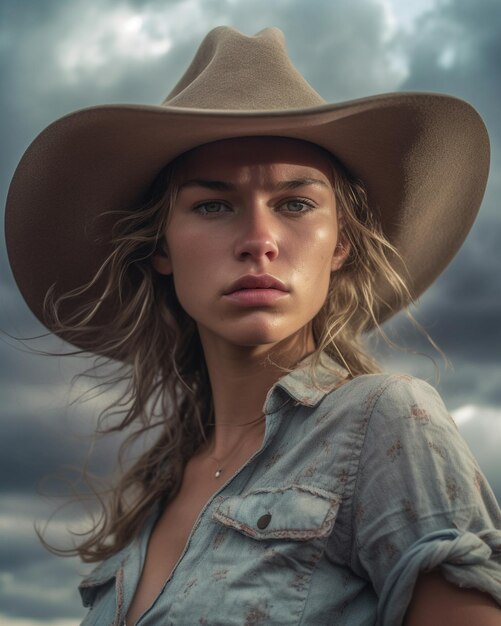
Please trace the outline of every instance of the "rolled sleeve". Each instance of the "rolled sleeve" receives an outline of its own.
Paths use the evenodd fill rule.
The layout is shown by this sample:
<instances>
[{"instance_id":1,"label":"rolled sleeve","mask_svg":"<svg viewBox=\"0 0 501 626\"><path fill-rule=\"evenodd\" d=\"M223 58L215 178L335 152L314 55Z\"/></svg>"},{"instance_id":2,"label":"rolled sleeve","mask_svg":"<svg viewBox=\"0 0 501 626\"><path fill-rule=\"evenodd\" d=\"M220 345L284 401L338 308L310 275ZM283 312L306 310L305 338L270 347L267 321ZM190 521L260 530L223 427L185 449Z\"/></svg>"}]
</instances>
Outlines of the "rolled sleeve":
<instances>
[{"instance_id":1,"label":"rolled sleeve","mask_svg":"<svg viewBox=\"0 0 501 626\"><path fill-rule=\"evenodd\" d=\"M437 392L426 382L412 377L394 376L373 393L367 407L368 422L353 499L353 520L354 536L352 562L354 570L369 578L379 598L377 624L383 626L400 626L412 596L414 586L420 573L439 568L446 579L459 586L474 588L488 593L501 605L501 514L493 493Z\"/></svg>"},{"instance_id":2,"label":"rolled sleeve","mask_svg":"<svg viewBox=\"0 0 501 626\"><path fill-rule=\"evenodd\" d=\"M446 579L460 587L474 588L489 594L501 605L501 580L499 564L501 560L501 531L491 531L483 535L470 532L461 532L456 529L434 531L423 537L410 547L400 558L387 577L379 599L378 612L378 625L401 624L410 601L414 586L420 573L439 568Z\"/></svg>"}]
</instances>

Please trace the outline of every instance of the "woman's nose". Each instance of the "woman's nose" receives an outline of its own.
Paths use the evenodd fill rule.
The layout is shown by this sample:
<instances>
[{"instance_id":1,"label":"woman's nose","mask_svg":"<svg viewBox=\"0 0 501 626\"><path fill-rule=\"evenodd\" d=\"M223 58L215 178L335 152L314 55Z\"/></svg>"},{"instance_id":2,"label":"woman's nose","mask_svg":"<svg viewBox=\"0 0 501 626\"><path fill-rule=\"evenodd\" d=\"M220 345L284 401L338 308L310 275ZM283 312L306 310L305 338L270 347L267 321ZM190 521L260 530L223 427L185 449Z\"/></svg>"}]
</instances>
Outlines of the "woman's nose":
<instances>
[{"instance_id":1,"label":"woman's nose","mask_svg":"<svg viewBox=\"0 0 501 626\"><path fill-rule=\"evenodd\" d=\"M279 251L277 226L269 207L265 206L253 206L248 209L242 219L240 225L240 230L235 247L235 254L241 261L248 257L259 259L266 257L271 261L277 257Z\"/></svg>"}]
</instances>

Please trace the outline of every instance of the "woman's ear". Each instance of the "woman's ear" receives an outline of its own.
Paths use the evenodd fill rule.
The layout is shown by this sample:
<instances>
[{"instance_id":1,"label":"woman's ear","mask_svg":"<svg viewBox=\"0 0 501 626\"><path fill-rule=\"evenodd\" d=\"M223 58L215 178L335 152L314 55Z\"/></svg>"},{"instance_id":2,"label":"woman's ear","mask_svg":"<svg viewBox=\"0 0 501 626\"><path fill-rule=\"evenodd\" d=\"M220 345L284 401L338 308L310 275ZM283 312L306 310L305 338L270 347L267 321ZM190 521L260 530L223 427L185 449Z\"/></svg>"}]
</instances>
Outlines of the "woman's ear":
<instances>
[{"instance_id":1,"label":"woman's ear","mask_svg":"<svg viewBox=\"0 0 501 626\"><path fill-rule=\"evenodd\" d=\"M346 260L350 252L351 248L350 243L345 235L343 227L339 231L337 243L335 247L331 262L331 271L337 271L342 267Z\"/></svg>"},{"instance_id":2,"label":"woman's ear","mask_svg":"<svg viewBox=\"0 0 501 626\"><path fill-rule=\"evenodd\" d=\"M172 266L166 243L164 242L158 246L157 252L153 255L151 261L154 268L157 272L163 275L168 275L172 273Z\"/></svg>"}]
</instances>

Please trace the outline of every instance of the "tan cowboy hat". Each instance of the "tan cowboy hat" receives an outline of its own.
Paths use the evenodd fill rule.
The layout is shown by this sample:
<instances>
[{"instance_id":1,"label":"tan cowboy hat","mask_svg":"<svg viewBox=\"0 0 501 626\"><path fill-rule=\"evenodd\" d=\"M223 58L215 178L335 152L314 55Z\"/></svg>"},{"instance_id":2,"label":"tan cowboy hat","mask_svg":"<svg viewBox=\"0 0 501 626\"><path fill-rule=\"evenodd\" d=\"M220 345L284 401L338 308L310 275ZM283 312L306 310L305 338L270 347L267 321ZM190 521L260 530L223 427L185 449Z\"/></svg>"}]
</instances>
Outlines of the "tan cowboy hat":
<instances>
[{"instance_id":1,"label":"tan cowboy hat","mask_svg":"<svg viewBox=\"0 0 501 626\"><path fill-rule=\"evenodd\" d=\"M464 240L477 214L485 189L489 164L489 142L486 129L478 113L468 103L447 95L423 93L392 93L332 104L326 103L289 61L282 32L275 28L266 28L254 36L246 36L229 27L217 27L205 37L187 71L160 106L109 105L86 108L60 118L41 132L27 149L16 170L9 190L6 208L6 237L10 263L20 290L34 314L43 322L42 305L47 289L56 282L57 293L64 293L89 281L109 251L106 243L97 244L90 225L100 212L134 207L162 168L180 154L199 145L227 138L245 136L284 136L308 141L327 149L367 185L371 205L380 209L385 233L403 257L410 279L410 289L414 298L421 294L447 265ZM398 310L392 302L379 321ZM112 310L104 311L112 322Z\"/></svg>"}]
</instances>

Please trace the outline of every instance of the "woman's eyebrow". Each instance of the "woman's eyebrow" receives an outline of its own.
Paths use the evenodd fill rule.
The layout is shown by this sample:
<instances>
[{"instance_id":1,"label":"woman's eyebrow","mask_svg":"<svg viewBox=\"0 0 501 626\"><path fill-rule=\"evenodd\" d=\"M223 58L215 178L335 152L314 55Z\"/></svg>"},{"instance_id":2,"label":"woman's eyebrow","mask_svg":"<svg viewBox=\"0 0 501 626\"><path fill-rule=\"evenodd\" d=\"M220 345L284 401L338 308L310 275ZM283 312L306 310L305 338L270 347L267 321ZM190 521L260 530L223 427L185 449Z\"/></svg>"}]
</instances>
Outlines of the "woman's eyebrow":
<instances>
[{"instance_id":1,"label":"woman's eyebrow","mask_svg":"<svg viewBox=\"0 0 501 626\"><path fill-rule=\"evenodd\" d=\"M304 186L320 186L328 188L330 186L326 182L320 179L313 178L309 177L304 177L296 179L290 180L277 183L276 188L278 190L286 190Z\"/></svg>"},{"instance_id":2,"label":"woman's eyebrow","mask_svg":"<svg viewBox=\"0 0 501 626\"><path fill-rule=\"evenodd\" d=\"M201 187L221 191L233 191L237 188L232 184L227 182L214 180L193 179L187 181L180 185L179 189L181 190L186 188L197 187Z\"/></svg>"},{"instance_id":3,"label":"woman's eyebrow","mask_svg":"<svg viewBox=\"0 0 501 626\"><path fill-rule=\"evenodd\" d=\"M237 191L237 186L231 183L224 181L200 179L192 179L181 184L179 190L194 187L201 187L218 191ZM273 189L279 191L293 189L304 186L309 186L313 185L325 187L330 187L327 183L319 179L308 177L303 177L291 180L281 181L273 185Z\"/></svg>"}]
</instances>

